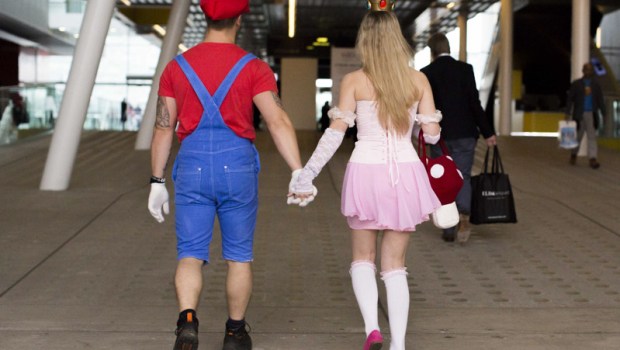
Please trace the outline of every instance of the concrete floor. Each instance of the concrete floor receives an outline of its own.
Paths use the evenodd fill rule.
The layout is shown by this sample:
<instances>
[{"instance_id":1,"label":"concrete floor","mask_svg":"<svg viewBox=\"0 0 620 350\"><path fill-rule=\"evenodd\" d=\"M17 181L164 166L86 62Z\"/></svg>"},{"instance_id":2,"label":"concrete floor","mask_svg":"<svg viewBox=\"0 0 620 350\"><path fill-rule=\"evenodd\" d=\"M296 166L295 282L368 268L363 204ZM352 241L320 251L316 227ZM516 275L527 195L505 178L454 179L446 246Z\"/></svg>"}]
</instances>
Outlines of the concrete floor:
<instances>
[{"instance_id":1,"label":"concrete floor","mask_svg":"<svg viewBox=\"0 0 620 350\"><path fill-rule=\"evenodd\" d=\"M471 240L464 246L442 242L439 231L426 222L413 234L408 254L411 312L407 341L408 350L472 349L549 350L620 349L620 152L600 149L601 169L591 170L580 157L577 166L568 165L568 152L558 149L556 139L542 138L501 137L499 143L504 164L514 188L519 223L475 226ZM146 210L150 169L148 152L133 151L134 133L84 133L68 192L43 192L38 189L50 139L45 135L0 148L0 349L172 349L177 311L172 279L175 267L175 239L172 215L162 224L155 223ZM349 234L345 221L339 212L339 189L352 144L349 138L316 181L320 196L307 208L285 206L285 196L290 174L266 133L260 133L257 142L262 161L259 220L256 234L255 289L247 316L256 350L361 349L364 340L363 325L350 285L348 270L350 261ZM221 349L226 309L224 294L225 263L220 258L219 238L212 246L213 261L205 270L205 286L198 315L201 322L200 349ZM307 160L318 138L315 133L299 133L303 157ZM385 296L380 282L381 325L385 336L390 332L384 310ZM479 148L476 165L480 166L483 146Z\"/></svg>"}]
</instances>

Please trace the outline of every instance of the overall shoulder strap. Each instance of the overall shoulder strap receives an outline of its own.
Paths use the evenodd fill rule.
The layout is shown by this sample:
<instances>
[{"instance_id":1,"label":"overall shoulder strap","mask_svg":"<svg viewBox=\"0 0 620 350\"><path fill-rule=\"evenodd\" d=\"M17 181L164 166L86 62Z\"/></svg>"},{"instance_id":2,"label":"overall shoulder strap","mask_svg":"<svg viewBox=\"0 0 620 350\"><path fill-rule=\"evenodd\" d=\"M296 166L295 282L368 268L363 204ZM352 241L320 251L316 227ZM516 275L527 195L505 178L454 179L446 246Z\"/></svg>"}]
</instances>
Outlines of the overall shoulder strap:
<instances>
[{"instance_id":1,"label":"overall shoulder strap","mask_svg":"<svg viewBox=\"0 0 620 350\"><path fill-rule=\"evenodd\" d=\"M204 85L200 79L191 66L183 56L182 54L175 56L175 59L181 68L197 95L204 109L208 109L208 106L213 104L213 99Z\"/></svg>"},{"instance_id":2,"label":"overall shoulder strap","mask_svg":"<svg viewBox=\"0 0 620 350\"><path fill-rule=\"evenodd\" d=\"M244 56L234 65L218 88L213 97L214 102L218 107L220 107L230 88L236 79L239 73L240 73L247 63L256 58L253 54L249 53Z\"/></svg>"}]
</instances>

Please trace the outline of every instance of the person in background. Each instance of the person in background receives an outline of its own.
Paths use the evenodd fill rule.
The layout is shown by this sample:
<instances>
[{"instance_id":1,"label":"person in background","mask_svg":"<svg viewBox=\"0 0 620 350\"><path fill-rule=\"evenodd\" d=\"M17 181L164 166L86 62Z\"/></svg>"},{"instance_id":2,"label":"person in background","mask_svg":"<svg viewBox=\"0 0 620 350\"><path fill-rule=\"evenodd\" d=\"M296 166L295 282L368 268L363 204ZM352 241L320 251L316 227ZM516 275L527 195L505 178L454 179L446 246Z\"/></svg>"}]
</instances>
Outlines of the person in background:
<instances>
[{"instance_id":1,"label":"person in background","mask_svg":"<svg viewBox=\"0 0 620 350\"><path fill-rule=\"evenodd\" d=\"M149 212L159 223L164 221L163 213L169 213L169 197L166 187L165 174L175 132L181 144L172 172L175 189L175 217L178 259L175 282L180 314L177 322L175 350L194 350L198 348L198 326L197 309L203 284L203 267L210 262L209 250L216 215L220 226L223 258L227 263L226 291L229 318L226 322L223 350L252 350L252 340L247 331L245 317L252 290L253 241L258 205L258 173L260 167L258 153L253 143L255 136L252 105L256 103L278 150L295 175L302 169L295 132L288 116L281 104L273 72L267 64L234 44L241 25L241 15L249 11L249 0L200 0L200 6L206 16L207 30L205 40L177 57L166 66L161 76L155 128L152 143L152 165L151 190L148 201ZM299 195L297 200L306 200L308 196Z\"/></svg>"},{"instance_id":2,"label":"person in background","mask_svg":"<svg viewBox=\"0 0 620 350\"><path fill-rule=\"evenodd\" d=\"M426 141L433 144L439 139L441 114L436 111L431 88L425 76L408 65L414 54L403 36L397 17L391 11L394 1L371 0L371 11L364 16L358 32L356 48L362 62L362 68L346 75L342 80L338 105L329 111L331 123L322 136L314 152L293 185L293 194L313 194L312 182L342 143L348 128L358 125L358 139L346 169L342 190L341 211L351 228L352 254L350 273L354 293L364 321L366 337L363 350L381 349L383 341L378 322L378 291L375 265L379 233L384 232L379 247L381 254L381 278L385 284L391 337L390 350L404 350L409 310L409 286L407 281L406 256L410 235L417 225L428 220L431 213L442 205L431 188L427 173L412 144L412 129L416 123L422 127Z\"/></svg>"},{"instance_id":3,"label":"person in background","mask_svg":"<svg viewBox=\"0 0 620 350\"><path fill-rule=\"evenodd\" d=\"M9 144L17 140L17 128L14 122L13 113L13 103L11 99L8 99L8 102L2 113L0 117L0 145Z\"/></svg>"},{"instance_id":4,"label":"person in background","mask_svg":"<svg viewBox=\"0 0 620 350\"><path fill-rule=\"evenodd\" d=\"M51 93L46 96L45 103L45 108L46 122L52 127L53 127L55 123L55 119L54 115L56 110L56 104L54 98Z\"/></svg>"},{"instance_id":5,"label":"person in background","mask_svg":"<svg viewBox=\"0 0 620 350\"><path fill-rule=\"evenodd\" d=\"M125 128L125 124L127 121L128 105L125 98L121 102L121 115L120 119L121 123L121 130L124 130Z\"/></svg>"},{"instance_id":6,"label":"person in background","mask_svg":"<svg viewBox=\"0 0 620 350\"><path fill-rule=\"evenodd\" d=\"M328 114L329 109L330 111L330 106L328 101L326 101L321 110L321 117L319 121L320 127L320 131L323 132L329 127L330 121Z\"/></svg>"},{"instance_id":7,"label":"person in background","mask_svg":"<svg viewBox=\"0 0 620 350\"><path fill-rule=\"evenodd\" d=\"M567 96L566 119L570 120L571 118L577 122L578 128L577 141L580 143L585 133L587 136L587 155L589 159L589 164L592 169L597 169L601 166L597 159L598 148L597 145L597 130L599 125L598 116L599 111L604 118L605 114L605 104L602 90L594 76L594 66L590 63L585 63L582 68L583 77L572 82ZM571 151L571 155L569 161L570 165L575 165L579 146Z\"/></svg>"},{"instance_id":8,"label":"person in background","mask_svg":"<svg viewBox=\"0 0 620 350\"><path fill-rule=\"evenodd\" d=\"M466 63L458 61L450 56L450 48L448 40L444 34L437 33L428 40L432 61L429 65L421 69L428 79L432 89L436 107L442 112L443 118L440 123L441 129L441 135L447 146L451 156L463 177L464 183L455 201L460 215L460 220L457 226L443 230L442 238L448 242L453 242L456 234L458 242L464 243L468 240L471 232L469 221L472 193L470 180L477 142L480 134L485 138L486 144L490 147L496 145L496 138L494 128L487 118L481 105L472 66ZM431 146L431 157L436 157L441 154L441 148L437 146Z\"/></svg>"}]
</instances>

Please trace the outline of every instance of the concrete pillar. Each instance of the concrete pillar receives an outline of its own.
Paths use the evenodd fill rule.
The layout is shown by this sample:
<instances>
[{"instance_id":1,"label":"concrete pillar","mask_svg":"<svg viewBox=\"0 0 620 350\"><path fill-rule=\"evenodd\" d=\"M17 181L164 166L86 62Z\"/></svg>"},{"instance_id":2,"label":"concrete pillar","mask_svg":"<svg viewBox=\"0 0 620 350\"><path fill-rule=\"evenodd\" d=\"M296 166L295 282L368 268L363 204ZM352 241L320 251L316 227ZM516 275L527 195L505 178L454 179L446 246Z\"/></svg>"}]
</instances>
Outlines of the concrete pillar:
<instances>
[{"instance_id":1,"label":"concrete pillar","mask_svg":"<svg viewBox=\"0 0 620 350\"><path fill-rule=\"evenodd\" d=\"M58 118L48 154L40 186L40 190L47 190L62 191L68 188L78 148L82 130L95 81L96 76L115 5L115 1L87 1L86 7L64 95L59 109Z\"/></svg>"},{"instance_id":2,"label":"concrete pillar","mask_svg":"<svg viewBox=\"0 0 620 350\"><path fill-rule=\"evenodd\" d=\"M166 34L163 40L162 46L155 74L152 81L152 86L143 116L143 120L137 135L135 146L135 150L146 150L150 149L155 120L156 106L158 95L159 82L161 74L167 63L173 59L179 50L178 46L181 41L189 10L191 0L174 0L166 28Z\"/></svg>"},{"instance_id":3,"label":"concrete pillar","mask_svg":"<svg viewBox=\"0 0 620 350\"><path fill-rule=\"evenodd\" d=\"M499 84L498 89L500 97L499 134L504 135L510 135L511 130L512 108L512 81L513 59L513 0L501 0L500 23L500 53Z\"/></svg>"},{"instance_id":4,"label":"concrete pillar","mask_svg":"<svg viewBox=\"0 0 620 350\"><path fill-rule=\"evenodd\" d=\"M318 60L313 58L282 58L281 65L281 96L283 105L289 116L296 130L316 130L317 126L316 113L316 81L318 74Z\"/></svg>"},{"instance_id":5,"label":"concrete pillar","mask_svg":"<svg viewBox=\"0 0 620 350\"><path fill-rule=\"evenodd\" d=\"M468 17L467 10L462 10L459 14L457 18L458 25L459 31L459 60L463 62L467 62L467 21Z\"/></svg>"},{"instance_id":6,"label":"concrete pillar","mask_svg":"<svg viewBox=\"0 0 620 350\"><path fill-rule=\"evenodd\" d=\"M583 75L582 70L583 64L589 62L590 56L590 14L590 0L572 0L572 34L571 57L571 81L578 79Z\"/></svg>"}]
</instances>

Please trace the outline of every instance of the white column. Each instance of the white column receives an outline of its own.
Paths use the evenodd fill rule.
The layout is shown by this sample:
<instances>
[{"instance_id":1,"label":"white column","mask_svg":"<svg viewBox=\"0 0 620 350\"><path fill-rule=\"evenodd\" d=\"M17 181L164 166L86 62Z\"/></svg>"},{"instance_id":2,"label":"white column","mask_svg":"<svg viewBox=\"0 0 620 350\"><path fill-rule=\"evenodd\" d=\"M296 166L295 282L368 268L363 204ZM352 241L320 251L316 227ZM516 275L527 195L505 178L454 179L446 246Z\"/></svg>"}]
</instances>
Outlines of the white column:
<instances>
[{"instance_id":1,"label":"white column","mask_svg":"<svg viewBox=\"0 0 620 350\"><path fill-rule=\"evenodd\" d=\"M468 16L467 14L467 10L462 10L464 11L459 12L457 19L459 31L459 60L463 62L467 62L467 20Z\"/></svg>"},{"instance_id":2,"label":"white column","mask_svg":"<svg viewBox=\"0 0 620 350\"><path fill-rule=\"evenodd\" d=\"M512 114L512 80L513 58L513 0L501 0L500 25L500 52L499 86L500 104L499 131L500 135L510 135Z\"/></svg>"},{"instance_id":3,"label":"white column","mask_svg":"<svg viewBox=\"0 0 620 350\"><path fill-rule=\"evenodd\" d=\"M572 29L571 62L571 81L578 79L582 76L582 68L585 63L589 62L590 56L590 0L572 0Z\"/></svg>"},{"instance_id":4,"label":"white column","mask_svg":"<svg viewBox=\"0 0 620 350\"><path fill-rule=\"evenodd\" d=\"M115 1L87 1L86 7L65 91L59 111L58 116L40 186L40 190L51 190L60 191L68 188L74 163L78 148L82 130L96 77L97 72L115 5Z\"/></svg>"},{"instance_id":5,"label":"white column","mask_svg":"<svg viewBox=\"0 0 620 350\"><path fill-rule=\"evenodd\" d=\"M152 85L148 100L143 115L143 120L137 135L135 146L135 150L146 150L150 149L155 120L156 106L158 96L159 82L161 74L167 63L173 59L179 50L178 46L181 41L189 10L191 0L174 0L172 6L171 11L166 28L166 33L163 42L155 74L152 81Z\"/></svg>"}]
</instances>

